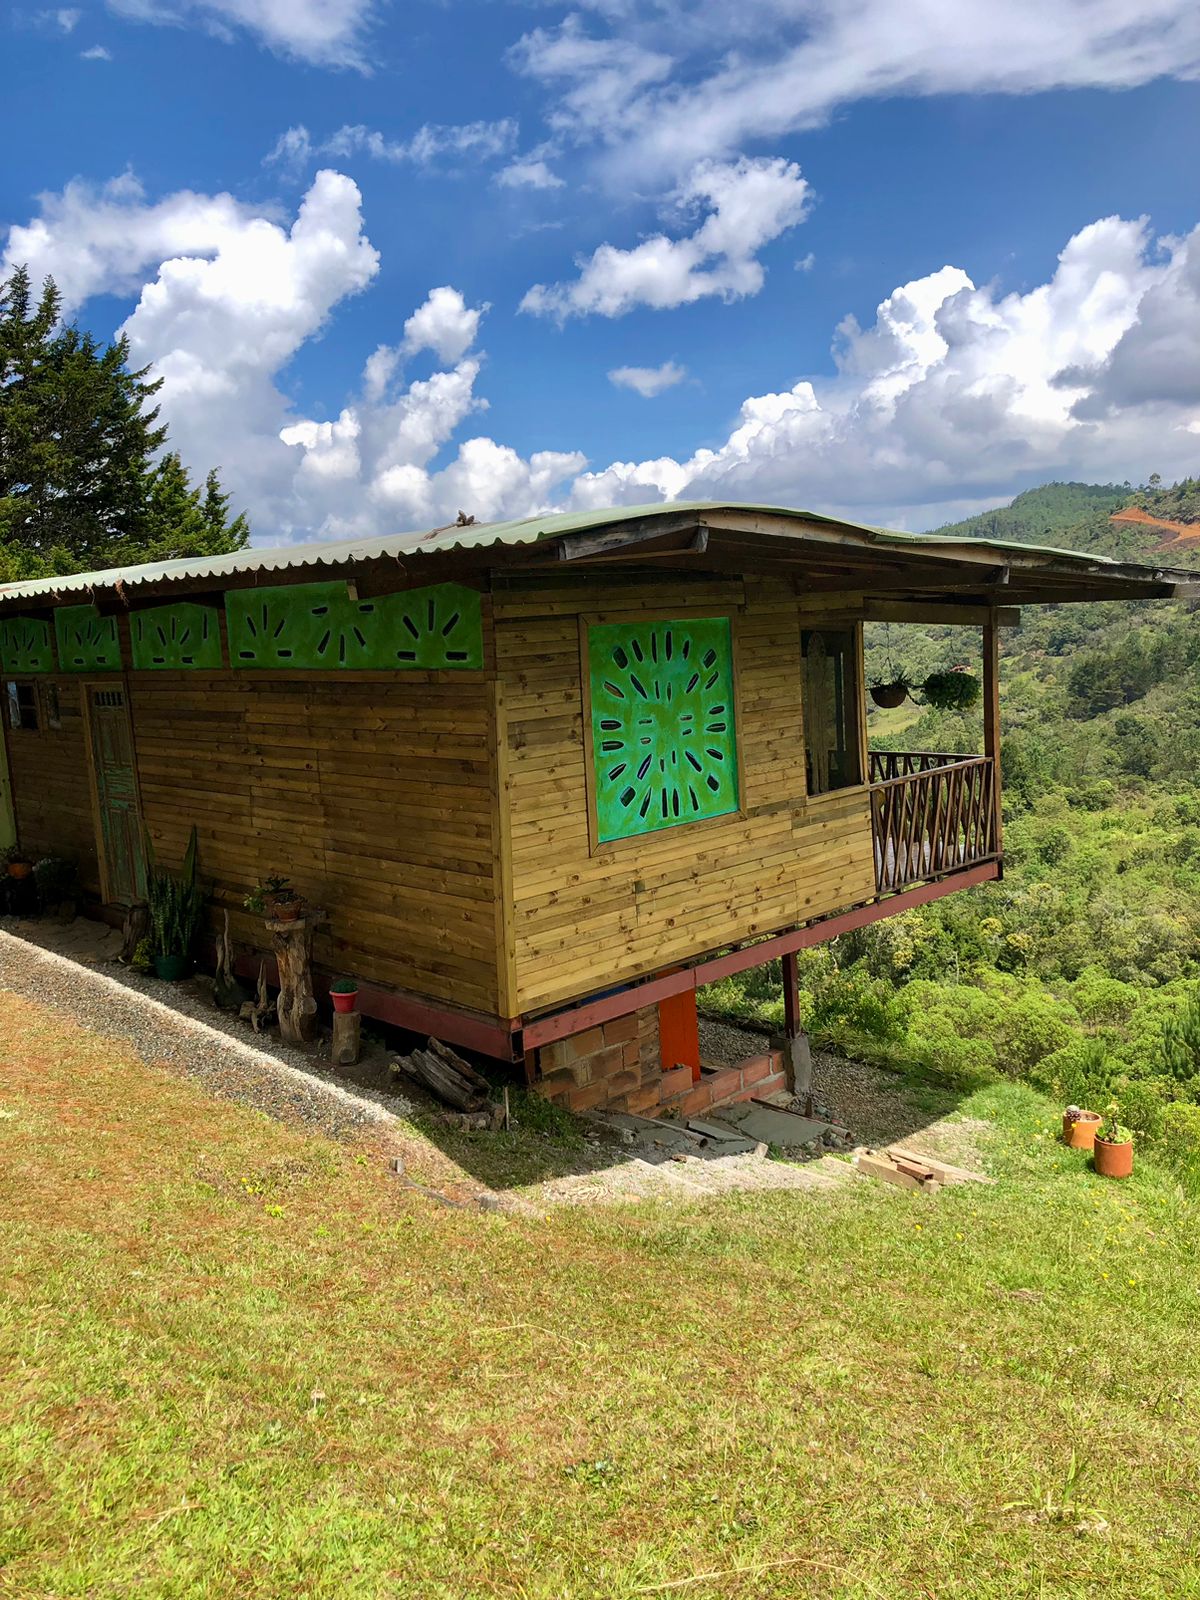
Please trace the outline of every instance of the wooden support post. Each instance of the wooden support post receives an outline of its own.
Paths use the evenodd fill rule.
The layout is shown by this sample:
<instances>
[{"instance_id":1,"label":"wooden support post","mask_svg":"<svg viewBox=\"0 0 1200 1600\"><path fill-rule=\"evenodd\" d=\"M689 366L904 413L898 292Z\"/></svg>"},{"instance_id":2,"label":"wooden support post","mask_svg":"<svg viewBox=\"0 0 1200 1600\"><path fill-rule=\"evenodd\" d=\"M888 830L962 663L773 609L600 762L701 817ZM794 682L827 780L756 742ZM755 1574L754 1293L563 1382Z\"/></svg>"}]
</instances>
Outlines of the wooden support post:
<instances>
[{"instance_id":1,"label":"wooden support post","mask_svg":"<svg viewBox=\"0 0 1200 1600\"><path fill-rule=\"evenodd\" d=\"M333 1016L331 1055L332 1063L337 1066L349 1066L358 1063L361 1046L361 1015L357 1011L347 1013L335 1012Z\"/></svg>"},{"instance_id":2,"label":"wooden support post","mask_svg":"<svg viewBox=\"0 0 1200 1600\"><path fill-rule=\"evenodd\" d=\"M796 952L785 952L781 958L784 996L785 1030L784 1071L788 1091L808 1102L811 1098L812 1074L812 1060L809 1039L799 1022L798 965Z\"/></svg>"},{"instance_id":3,"label":"wooden support post","mask_svg":"<svg viewBox=\"0 0 1200 1600\"><path fill-rule=\"evenodd\" d=\"M277 965L280 989L276 1005L281 1037L286 1043L303 1044L315 1039L318 1029L317 1006L314 994L311 971L313 931L323 913L313 910L293 919L270 919L266 923Z\"/></svg>"},{"instance_id":4,"label":"wooden support post","mask_svg":"<svg viewBox=\"0 0 1200 1600\"><path fill-rule=\"evenodd\" d=\"M993 815L993 836L995 849L998 854L1003 850L1002 827L1002 790L1000 757L1001 739L999 693L999 626L994 609L983 629L983 694L984 716L984 754L992 759Z\"/></svg>"}]
</instances>

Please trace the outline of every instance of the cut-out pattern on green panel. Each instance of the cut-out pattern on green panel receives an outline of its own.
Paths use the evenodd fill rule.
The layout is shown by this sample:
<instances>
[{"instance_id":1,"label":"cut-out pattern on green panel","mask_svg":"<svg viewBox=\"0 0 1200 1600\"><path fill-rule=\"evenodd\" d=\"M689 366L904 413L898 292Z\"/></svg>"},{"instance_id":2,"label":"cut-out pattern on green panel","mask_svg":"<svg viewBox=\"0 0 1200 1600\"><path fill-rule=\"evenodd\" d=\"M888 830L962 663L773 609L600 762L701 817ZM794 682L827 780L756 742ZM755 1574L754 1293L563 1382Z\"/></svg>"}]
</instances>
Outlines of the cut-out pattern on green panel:
<instances>
[{"instance_id":1,"label":"cut-out pattern on green panel","mask_svg":"<svg viewBox=\"0 0 1200 1600\"><path fill-rule=\"evenodd\" d=\"M60 668L66 672L87 671L119 671L121 667L120 648L115 617L101 617L92 605L60 607L54 617Z\"/></svg>"},{"instance_id":2,"label":"cut-out pattern on green panel","mask_svg":"<svg viewBox=\"0 0 1200 1600\"><path fill-rule=\"evenodd\" d=\"M342 582L226 592L226 606L230 661L235 668L260 669L460 670L481 668L483 663L480 593L456 584L443 584L369 600L351 600Z\"/></svg>"},{"instance_id":3,"label":"cut-out pattern on green panel","mask_svg":"<svg viewBox=\"0 0 1200 1600\"><path fill-rule=\"evenodd\" d=\"M739 807L730 624L726 617L592 626L588 631L588 658L598 839L610 841L733 812Z\"/></svg>"},{"instance_id":4,"label":"cut-out pattern on green panel","mask_svg":"<svg viewBox=\"0 0 1200 1600\"><path fill-rule=\"evenodd\" d=\"M223 665L218 612L212 608L185 602L134 613L131 620L132 663L136 669L218 669Z\"/></svg>"},{"instance_id":5,"label":"cut-out pattern on green panel","mask_svg":"<svg viewBox=\"0 0 1200 1600\"><path fill-rule=\"evenodd\" d=\"M20 675L53 672L55 668L55 658L49 621L18 616L6 619L0 625L0 660L6 673Z\"/></svg>"}]
</instances>

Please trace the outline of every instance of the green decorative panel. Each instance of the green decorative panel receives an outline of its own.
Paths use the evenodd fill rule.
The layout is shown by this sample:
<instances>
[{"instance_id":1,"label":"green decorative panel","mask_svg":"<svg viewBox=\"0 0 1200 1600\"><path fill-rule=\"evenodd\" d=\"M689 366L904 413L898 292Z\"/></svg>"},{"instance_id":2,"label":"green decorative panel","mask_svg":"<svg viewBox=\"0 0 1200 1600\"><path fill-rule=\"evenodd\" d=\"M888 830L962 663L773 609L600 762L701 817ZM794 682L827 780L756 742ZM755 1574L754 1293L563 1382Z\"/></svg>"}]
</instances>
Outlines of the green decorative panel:
<instances>
[{"instance_id":1,"label":"green decorative panel","mask_svg":"<svg viewBox=\"0 0 1200 1600\"><path fill-rule=\"evenodd\" d=\"M738 808L738 781L733 698L733 669L730 624L726 617L592 626L588 631L588 659L598 839L610 841L733 812Z\"/></svg>"},{"instance_id":2,"label":"green decorative panel","mask_svg":"<svg viewBox=\"0 0 1200 1600\"><path fill-rule=\"evenodd\" d=\"M184 602L134 613L131 619L132 663L138 669L219 669L223 666L218 612L213 608Z\"/></svg>"},{"instance_id":3,"label":"green decorative panel","mask_svg":"<svg viewBox=\"0 0 1200 1600\"><path fill-rule=\"evenodd\" d=\"M369 600L351 600L344 582L226 592L230 660L233 667L268 669L464 670L483 667L480 593L456 584L443 584Z\"/></svg>"},{"instance_id":4,"label":"green decorative panel","mask_svg":"<svg viewBox=\"0 0 1200 1600\"><path fill-rule=\"evenodd\" d=\"M116 617L101 617L93 605L58 607L54 617L60 668L66 672L89 671L111 672L122 669Z\"/></svg>"},{"instance_id":5,"label":"green decorative panel","mask_svg":"<svg viewBox=\"0 0 1200 1600\"><path fill-rule=\"evenodd\" d=\"M0 624L0 659L7 674L21 675L54 672L56 665L49 621L17 616L6 619Z\"/></svg>"}]
</instances>

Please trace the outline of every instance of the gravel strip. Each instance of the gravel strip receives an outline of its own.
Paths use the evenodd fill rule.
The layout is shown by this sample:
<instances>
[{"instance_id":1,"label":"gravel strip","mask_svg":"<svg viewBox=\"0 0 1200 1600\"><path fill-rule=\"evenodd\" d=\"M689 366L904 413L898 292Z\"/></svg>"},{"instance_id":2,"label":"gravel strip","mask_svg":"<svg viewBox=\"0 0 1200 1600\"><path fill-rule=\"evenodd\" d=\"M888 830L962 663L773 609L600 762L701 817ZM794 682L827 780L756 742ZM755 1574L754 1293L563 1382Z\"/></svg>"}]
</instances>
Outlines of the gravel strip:
<instances>
[{"instance_id":1,"label":"gravel strip","mask_svg":"<svg viewBox=\"0 0 1200 1600\"><path fill-rule=\"evenodd\" d=\"M119 965L102 972L61 956L39 942L54 939L52 930L43 925L35 930L39 943L0 931L0 987L63 1012L95 1033L129 1044L143 1061L195 1079L213 1094L256 1108L277 1119L302 1123L338 1138L367 1126L392 1124L411 1113L411 1104L405 1098L364 1088L351 1090L303 1051L272 1041L270 1051L246 1043L246 1027L180 987L170 1007L156 997L163 985Z\"/></svg>"}]
</instances>

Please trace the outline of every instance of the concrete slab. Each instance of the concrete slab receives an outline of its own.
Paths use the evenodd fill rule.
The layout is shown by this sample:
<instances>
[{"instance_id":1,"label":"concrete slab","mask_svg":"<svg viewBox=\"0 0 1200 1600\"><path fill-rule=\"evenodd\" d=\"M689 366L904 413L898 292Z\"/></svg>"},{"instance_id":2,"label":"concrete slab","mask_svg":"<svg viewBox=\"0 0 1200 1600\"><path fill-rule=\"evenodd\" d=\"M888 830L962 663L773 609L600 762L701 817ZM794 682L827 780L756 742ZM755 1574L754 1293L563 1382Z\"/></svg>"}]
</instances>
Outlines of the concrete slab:
<instances>
[{"instance_id":1,"label":"concrete slab","mask_svg":"<svg viewBox=\"0 0 1200 1600\"><path fill-rule=\"evenodd\" d=\"M756 1142L765 1142L782 1148L797 1147L813 1141L819 1142L830 1124L754 1103L744 1103L721 1108L720 1119L714 1117L712 1121L728 1123L735 1133Z\"/></svg>"}]
</instances>

